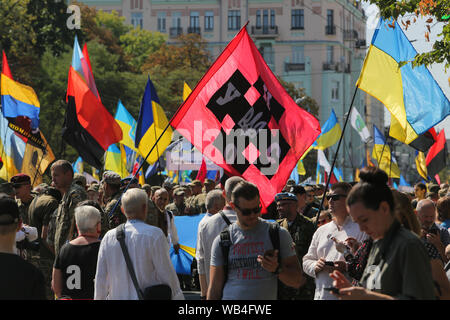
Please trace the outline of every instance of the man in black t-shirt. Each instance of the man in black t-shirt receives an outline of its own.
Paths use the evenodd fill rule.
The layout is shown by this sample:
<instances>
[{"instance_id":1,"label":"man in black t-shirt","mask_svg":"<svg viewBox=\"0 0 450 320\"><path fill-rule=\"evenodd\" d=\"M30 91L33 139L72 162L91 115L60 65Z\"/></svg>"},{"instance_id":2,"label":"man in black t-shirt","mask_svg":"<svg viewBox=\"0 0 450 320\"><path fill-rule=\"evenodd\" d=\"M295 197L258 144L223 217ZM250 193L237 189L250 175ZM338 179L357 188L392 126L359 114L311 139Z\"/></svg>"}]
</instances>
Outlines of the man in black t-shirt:
<instances>
[{"instance_id":1,"label":"man in black t-shirt","mask_svg":"<svg viewBox=\"0 0 450 320\"><path fill-rule=\"evenodd\" d=\"M17 300L46 299L45 293L44 278L42 273L34 266L30 263L24 260L15 253L15 241L16 233L22 228L22 222L17 204L12 198L2 197L0 200L0 300Z\"/></svg>"}]
</instances>

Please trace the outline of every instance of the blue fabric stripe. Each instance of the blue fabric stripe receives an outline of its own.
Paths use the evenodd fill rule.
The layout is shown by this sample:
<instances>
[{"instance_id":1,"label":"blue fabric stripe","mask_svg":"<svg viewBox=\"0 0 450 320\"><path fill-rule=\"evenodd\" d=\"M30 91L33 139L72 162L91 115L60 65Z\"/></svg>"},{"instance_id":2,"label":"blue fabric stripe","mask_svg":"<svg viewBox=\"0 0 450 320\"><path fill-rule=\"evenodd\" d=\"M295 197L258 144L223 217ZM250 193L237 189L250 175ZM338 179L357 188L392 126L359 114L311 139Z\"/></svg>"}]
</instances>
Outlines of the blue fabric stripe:
<instances>
[{"instance_id":1,"label":"blue fabric stripe","mask_svg":"<svg viewBox=\"0 0 450 320\"><path fill-rule=\"evenodd\" d=\"M2 105L2 109L4 117L9 117L14 118L18 116L25 116L31 119L31 128L39 128L39 116L40 108L36 106L28 104L24 102L20 101L9 95L2 95L1 98Z\"/></svg>"},{"instance_id":2,"label":"blue fabric stripe","mask_svg":"<svg viewBox=\"0 0 450 320\"><path fill-rule=\"evenodd\" d=\"M156 92L149 77L141 104L140 112L137 124L135 140L135 147L137 148L142 138L154 122L153 114L152 101L154 96L156 96ZM159 98L158 101L159 104Z\"/></svg>"},{"instance_id":3,"label":"blue fabric stripe","mask_svg":"<svg viewBox=\"0 0 450 320\"><path fill-rule=\"evenodd\" d=\"M375 125L373 125L374 133L374 144L377 145L383 145L385 144L385 140L384 136Z\"/></svg>"}]
</instances>

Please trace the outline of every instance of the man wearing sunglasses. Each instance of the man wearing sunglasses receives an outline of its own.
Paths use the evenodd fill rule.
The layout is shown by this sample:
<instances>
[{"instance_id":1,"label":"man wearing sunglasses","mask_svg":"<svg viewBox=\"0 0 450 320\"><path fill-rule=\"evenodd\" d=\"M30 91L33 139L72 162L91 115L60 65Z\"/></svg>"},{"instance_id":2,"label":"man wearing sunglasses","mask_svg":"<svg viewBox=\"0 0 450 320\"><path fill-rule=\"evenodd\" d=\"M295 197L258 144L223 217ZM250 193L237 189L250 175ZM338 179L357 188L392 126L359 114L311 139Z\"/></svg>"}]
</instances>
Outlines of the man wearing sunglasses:
<instances>
[{"instance_id":1,"label":"man wearing sunglasses","mask_svg":"<svg viewBox=\"0 0 450 320\"><path fill-rule=\"evenodd\" d=\"M287 230L283 228L278 228L279 242L279 250L274 250L274 246L269 234L270 222L260 218L261 212L260 198L258 188L250 182L244 181L238 183L233 190L230 204L237 216L237 221L228 227L230 245L227 258L224 255L223 246L219 243L223 240L220 235L213 241L210 272L210 284L208 289L207 300L272 300L277 299L277 279L289 286L297 288L304 284L305 280L302 275L302 271L296 255L292 238ZM278 255L280 255L281 264L279 263Z\"/></svg>"},{"instance_id":2,"label":"man wearing sunglasses","mask_svg":"<svg viewBox=\"0 0 450 320\"><path fill-rule=\"evenodd\" d=\"M306 274L315 278L316 289L314 299L317 300L334 300L338 299L324 288L333 287L333 281L330 281L329 273L338 268L336 261L345 261L343 254L338 251L332 238L334 238L340 241L344 241L349 238L354 238L361 243L368 237L365 233L360 231L358 224L353 222L347 211L346 202L347 195L351 189L351 185L345 182L339 182L332 185L330 193L326 195L329 202L329 209L333 217L332 221L318 228L314 234L307 253L303 258L303 267Z\"/></svg>"}]
</instances>

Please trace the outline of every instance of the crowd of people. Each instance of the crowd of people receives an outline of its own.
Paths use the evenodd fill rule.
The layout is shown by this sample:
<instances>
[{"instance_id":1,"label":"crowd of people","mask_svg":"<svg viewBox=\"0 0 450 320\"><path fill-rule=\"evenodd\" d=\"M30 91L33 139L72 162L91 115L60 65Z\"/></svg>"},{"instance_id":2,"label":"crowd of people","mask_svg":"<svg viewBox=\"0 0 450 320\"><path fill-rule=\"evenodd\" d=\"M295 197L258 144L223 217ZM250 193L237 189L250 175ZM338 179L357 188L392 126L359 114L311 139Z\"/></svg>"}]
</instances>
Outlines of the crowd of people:
<instances>
[{"instance_id":1,"label":"crowd of people","mask_svg":"<svg viewBox=\"0 0 450 320\"><path fill-rule=\"evenodd\" d=\"M337 182L326 191L323 185L300 186L289 180L283 190L275 196L273 205L263 209L260 199L260 191L256 185L237 176L228 178L222 184L208 179L181 185L165 182L161 186L140 185L136 179L122 179L116 172L104 171L100 183L87 184L84 176L75 173L67 160L57 160L50 168L52 183L33 187L29 176L20 173L0 185L0 299L109 299L124 300L147 299L185 299L184 292L198 289L202 300L326 300L349 299L450 299L450 190L448 184L439 185L418 183L414 187L414 193L401 192L388 186L388 175L378 168L368 167L361 170L358 183ZM205 214L198 226L196 250L191 275L177 274L170 258L170 247L178 255L180 248L178 231L174 222L176 216Z\"/></svg>"}]
</instances>

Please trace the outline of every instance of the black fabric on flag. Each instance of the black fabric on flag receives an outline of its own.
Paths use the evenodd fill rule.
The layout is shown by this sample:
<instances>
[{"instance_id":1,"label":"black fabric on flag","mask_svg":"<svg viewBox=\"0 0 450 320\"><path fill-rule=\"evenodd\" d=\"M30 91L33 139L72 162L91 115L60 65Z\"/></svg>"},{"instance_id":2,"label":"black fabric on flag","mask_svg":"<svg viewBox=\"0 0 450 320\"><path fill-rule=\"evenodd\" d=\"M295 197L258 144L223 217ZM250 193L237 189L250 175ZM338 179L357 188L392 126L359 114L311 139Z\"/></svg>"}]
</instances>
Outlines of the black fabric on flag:
<instances>
[{"instance_id":1,"label":"black fabric on flag","mask_svg":"<svg viewBox=\"0 0 450 320\"><path fill-rule=\"evenodd\" d=\"M435 142L435 138L433 136L430 132L431 131L427 131L419 136L409 144L410 146L419 151L423 152L427 152Z\"/></svg>"},{"instance_id":2,"label":"black fabric on flag","mask_svg":"<svg viewBox=\"0 0 450 320\"><path fill-rule=\"evenodd\" d=\"M429 177L433 177L446 167L446 163L447 149L446 144L443 145L445 146L441 149L432 157L427 165L427 173Z\"/></svg>"},{"instance_id":3,"label":"black fabric on flag","mask_svg":"<svg viewBox=\"0 0 450 320\"><path fill-rule=\"evenodd\" d=\"M98 142L82 127L77 118L75 102L74 97L70 96L68 98L68 103L63 126L62 133L63 139L69 144L74 147L85 162L99 170L101 170L103 166L102 160L105 152Z\"/></svg>"}]
</instances>

